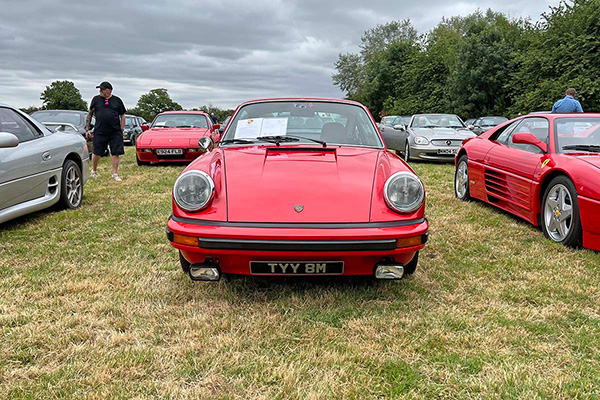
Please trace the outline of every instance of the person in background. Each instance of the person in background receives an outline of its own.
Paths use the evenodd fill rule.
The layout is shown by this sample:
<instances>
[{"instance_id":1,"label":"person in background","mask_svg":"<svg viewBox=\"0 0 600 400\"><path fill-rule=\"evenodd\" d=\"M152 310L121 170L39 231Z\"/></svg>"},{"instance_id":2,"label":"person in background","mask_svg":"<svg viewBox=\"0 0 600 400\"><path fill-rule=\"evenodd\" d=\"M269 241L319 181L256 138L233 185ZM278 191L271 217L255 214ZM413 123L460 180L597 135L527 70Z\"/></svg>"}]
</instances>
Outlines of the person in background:
<instances>
[{"instance_id":1,"label":"person in background","mask_svg":"<svg viewBox=\"0 0 600 400\"><path fill-rule=\"evenodd\" d=\"M551 113L582 113L583 111L582 107L579 101L575 99L576 91L573 87L566 90L565 97L554 104Z\"/></svg>"},{"instance_id":2,"label":"person in background","mask_svg":"<svg viewBox=\"0 0 600 400\"><path fill-rule=\"evenodd\" d=\"M214 113L215 112L211 113L210 117L211 117L213 124L217 124L218 122L217 118Z\"/></svg>"},{"instance_id":3,"label":"person in background","mask_svg":"<svg viewBox=\"0 0 600 400\"><path fill-rule=\"evenodd\" d=\"M106 81L95 87L99 89L99 95L95 96L90 103L90 109L86 121L86 137L93 137L92 171L89 177L94 178L98 177L97 168L100 157L107 151L107 147L110 146L112 162L112 178L118 182L123 181L118 175L119 156L124 154L123 131L125 124L125 116L126 110L122 100L118 97L112 95L112 85ZM95 116L96 122L93 136L90 130L91 116Z\"/></svg>"}]
</instances>

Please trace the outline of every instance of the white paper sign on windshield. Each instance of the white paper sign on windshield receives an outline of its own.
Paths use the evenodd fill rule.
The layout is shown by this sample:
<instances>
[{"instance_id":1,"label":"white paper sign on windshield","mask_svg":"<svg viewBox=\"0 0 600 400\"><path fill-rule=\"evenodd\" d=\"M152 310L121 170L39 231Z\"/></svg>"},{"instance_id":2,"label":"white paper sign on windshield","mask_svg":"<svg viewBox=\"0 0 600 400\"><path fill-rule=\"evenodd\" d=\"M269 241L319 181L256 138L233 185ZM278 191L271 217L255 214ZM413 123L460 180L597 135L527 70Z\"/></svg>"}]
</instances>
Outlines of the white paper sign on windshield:
<instances>
[{"instance_id":1,"label":"white paper sign on windshield","mask_svg":"<svg viewBox=\"0 0 600 400\"><path fill-rule=\"evenodd\" d=\"M286 118L257 118L251 119L240 120L237 125L234 138L254 138L262 136L281 136L286 134L288 119Z\"/></svg>"},{"instance_id":2,"label":"white paper sign on windshield","mask_svg":"<svg viewBox=\"0 0 600 400\"><path fill-rule=\"evenodd\" d=\"M238 122L235 134L235 138L255 138L261 136L262 118L257 118L255 119L249 119L241 120Z\"/></svg>"}]
</instances>

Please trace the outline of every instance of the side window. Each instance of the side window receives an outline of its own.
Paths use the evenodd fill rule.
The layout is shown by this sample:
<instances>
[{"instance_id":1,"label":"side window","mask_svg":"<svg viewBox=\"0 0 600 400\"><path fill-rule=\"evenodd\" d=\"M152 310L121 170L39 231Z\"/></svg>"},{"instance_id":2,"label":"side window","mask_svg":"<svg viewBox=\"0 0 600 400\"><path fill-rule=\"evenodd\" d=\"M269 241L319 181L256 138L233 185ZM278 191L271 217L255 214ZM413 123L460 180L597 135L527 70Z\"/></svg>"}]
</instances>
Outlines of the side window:
<instances>
[{"instance_id":1,"label":"side window","mask_svg":"<svg viewBox=\"0 0 600 400\"><path fill-rule=\"evenodd\" d=\"M531 133L543 142L548 144L549 138L549 121L545 118L533 117L535 118L524 118L512 133L508 145L511 147L534 153L541 153L541 151L538 147L527 144L517 144L513 143L512 138L514 133L522 133L526 132Z\"/></svg>"},{"instance_id":2,"label":"side window","mask_svg":"<svg viewBox=\"0 0 600 400\"><path fill-rule=\"evenodd\" d=\"M514 129L521 121L515 121L515 122L497 130L494 134L494 136L490 138L490 139L495 141L499 143L506 144L508 143L508 140L511 134Z\"/></svg>"},{"instance_id":3,"label":"side window","mask_svg":"<svg viewBox=\"0 0 600 400\"><path fill-rule=\"evenodd\" d=\"M0 108L0 132L6 132L14 134L18 138L20 143L32 140L41 136L33 126L17 113L10 109L4 108Z\"/></svg>"}]
</instances>

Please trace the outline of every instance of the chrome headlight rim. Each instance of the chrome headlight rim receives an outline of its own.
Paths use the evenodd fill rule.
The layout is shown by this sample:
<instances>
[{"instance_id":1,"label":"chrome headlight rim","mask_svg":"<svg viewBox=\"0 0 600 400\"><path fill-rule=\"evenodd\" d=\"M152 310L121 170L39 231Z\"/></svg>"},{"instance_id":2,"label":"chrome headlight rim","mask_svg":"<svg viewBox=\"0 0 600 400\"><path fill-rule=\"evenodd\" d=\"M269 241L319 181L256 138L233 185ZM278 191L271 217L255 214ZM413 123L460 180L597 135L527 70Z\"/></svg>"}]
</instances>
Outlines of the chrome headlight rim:
<instances>
[{"instance_id":1,"label":"chrome headlight rim","mask_svg":"<svg viewBox=\"0 0 600 400\"><path fill-rule=\"evenodd\" d=\"M173 198L178 206L185 211L190 212L197 212L202 210L206 208L211 202L214 197L215 187L214 183L212 179L206 172L198 170L191 170L183 173L178 177L173 186ZM176 188L179 183L186 177L192 175L201 176L208 184L209 186L210 195L205 203L198 207L188 207L188 205L182 203L181 199L178 198Z\"/></svg>"},{"instance_id":2,"label":"chrome headlight rim","mask_svg":"<svg viewBox=\"0 0 600 400\"><path fill-rule=\"evenodd\" d=\"M429 139L423 136L416 136L414 139L414 143L417 145L429 145L430 143ZM417 140L421 141L421 143L417 142Z\"/></svg>"},{"instance_id":3,"label":"chrome headlight rim","mask_svg":"<svg viewBox=\"0 0 600 400\"><path fill-rule=\"evenodd\" d=\"M415 174L411 172L405 171L402 171L395 173L388 178L384 186L384 198L388 207L397 212L402 213L409 213L413 212L417 210L423 205L425 194L424 186L420 178ZM419 184L420 190L420 194L418 199L412 207L397 207L389 200L388 193L389 186L393 181L402 176L407 176L413 178Z\"/></svg>"}]
</instances>

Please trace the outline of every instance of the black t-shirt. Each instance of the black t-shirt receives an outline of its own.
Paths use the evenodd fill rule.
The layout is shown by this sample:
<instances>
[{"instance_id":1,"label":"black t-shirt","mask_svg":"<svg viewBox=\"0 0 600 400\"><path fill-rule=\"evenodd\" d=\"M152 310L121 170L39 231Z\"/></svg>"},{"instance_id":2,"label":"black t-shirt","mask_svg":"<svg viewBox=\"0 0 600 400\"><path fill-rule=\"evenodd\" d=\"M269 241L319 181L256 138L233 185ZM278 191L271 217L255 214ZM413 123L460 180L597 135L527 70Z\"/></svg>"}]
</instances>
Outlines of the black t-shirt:
<instances>
[{"instance_id":1,"label":"black t-shirt","mask_svg":"<svg viewBox=\"0 0 600 400\"><path fill-rule=\"evenodd\" d=\"M96 121L94 129L94 134L106 134L121 133L121 120L120 116L126 113L125 107L122 101L119 97L112 95L108 100L108 105L106 105L106 99L98 94L92 100L90 104L90 110L94 110Z\"/></svg>"}]
</instances>

